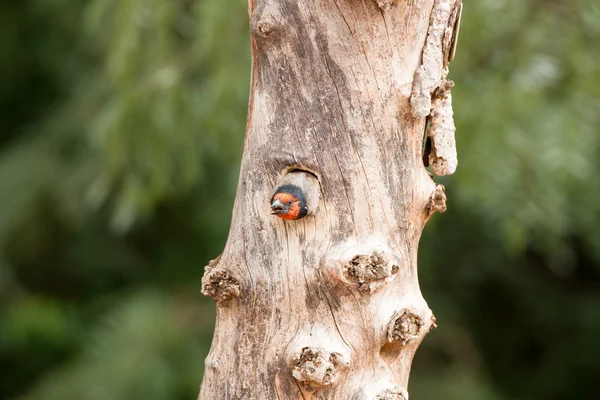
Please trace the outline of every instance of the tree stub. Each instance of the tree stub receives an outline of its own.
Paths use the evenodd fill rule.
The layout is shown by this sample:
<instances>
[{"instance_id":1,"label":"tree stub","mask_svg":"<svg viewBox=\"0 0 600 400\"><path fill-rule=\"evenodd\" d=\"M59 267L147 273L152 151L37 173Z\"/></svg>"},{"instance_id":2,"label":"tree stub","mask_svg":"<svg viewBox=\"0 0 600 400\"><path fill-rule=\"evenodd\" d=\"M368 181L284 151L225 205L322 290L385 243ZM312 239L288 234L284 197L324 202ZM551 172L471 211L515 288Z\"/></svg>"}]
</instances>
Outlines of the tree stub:
<instances>
[{"instance_id":1,"label":"tree stub","mask_svg":"<svg viewBox=\"0 0 600 400\"><path fill-rule=\"evenodd\" d=\"M434 318L419 288L417 268L418 243L423 229L433 212L446 210L443 186L436 184L424 165L423 136L428 118L431 150L427 157L435 174L453 173L456 163L448 65L454 51L460 0L389 1L337 1L249 0L252 53L252 79L244 152L229 236L218 265L208 266L202 289L218 302L217 322L199 399L251 399L406 400L411 359L424 336L434 325Z\"/></svg>"}]
</instances>

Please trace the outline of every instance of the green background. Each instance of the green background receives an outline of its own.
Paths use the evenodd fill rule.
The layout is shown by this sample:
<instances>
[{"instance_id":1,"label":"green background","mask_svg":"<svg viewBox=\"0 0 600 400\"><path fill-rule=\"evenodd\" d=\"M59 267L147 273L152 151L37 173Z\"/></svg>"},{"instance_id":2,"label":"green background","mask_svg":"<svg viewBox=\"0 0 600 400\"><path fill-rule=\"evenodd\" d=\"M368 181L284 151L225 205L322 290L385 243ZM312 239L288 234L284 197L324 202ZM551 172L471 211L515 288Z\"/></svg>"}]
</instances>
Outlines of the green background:
<instances>
[{"instance_id":1,"label":"green background","mask_svg":"<svg viewBox=\"0 0 600 400\"><path fill-rule=\"evenodd\" d=\"M200 294L203 266L222 251L229 225L242 148L249 88L250 52L246 0L4 0L0 5L0 394L0 399L91 400L180 400L196 398L212 334L215 306ZM457 56L451 66L460 168L454 176L439 180L447 186L449 212L434 217L426 227L420 250L420 278L423 294L436 314L440 328L430 333L417 353L410 384L411 400L600 399L600 186L597 175L600 165L600 2L589 0L466 0Z\"/></svg>"}]
</instances>

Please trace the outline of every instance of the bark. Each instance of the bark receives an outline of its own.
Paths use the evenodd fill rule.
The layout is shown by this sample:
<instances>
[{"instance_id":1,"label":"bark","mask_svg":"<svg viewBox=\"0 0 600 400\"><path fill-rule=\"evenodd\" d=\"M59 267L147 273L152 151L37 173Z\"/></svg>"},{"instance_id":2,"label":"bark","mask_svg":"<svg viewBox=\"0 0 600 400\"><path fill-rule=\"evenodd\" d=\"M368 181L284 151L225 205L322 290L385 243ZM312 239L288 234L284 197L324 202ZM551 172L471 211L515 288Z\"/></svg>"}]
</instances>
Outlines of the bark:
<instances>
[{"instance_id":1,"label":"bark","mask_svg":"<svg viewBox=\"0 0 600 400\"><path fill-rule=\"evenodd\" d=\"M450 90L451 83L446 81L447 63L454 55L460 0L250 0L249 8L253 59L250 103L243 159L229 237L222 255L207 266L202 291L216 300L218 310L216 327L199 399L408 399L407 386L413 354L436 320L419 290L417 272L417 247L422 230L433 212L446 210L444 186L435 184L422 159L430 160L434 174L453 173L456 164ZM288 182L300 182L309 194L309 213L304 219L287 221L270 214L270 200L276 188ZM430 152L423 154L424 131L430 142Z\"/></svg>"}]
</instances>

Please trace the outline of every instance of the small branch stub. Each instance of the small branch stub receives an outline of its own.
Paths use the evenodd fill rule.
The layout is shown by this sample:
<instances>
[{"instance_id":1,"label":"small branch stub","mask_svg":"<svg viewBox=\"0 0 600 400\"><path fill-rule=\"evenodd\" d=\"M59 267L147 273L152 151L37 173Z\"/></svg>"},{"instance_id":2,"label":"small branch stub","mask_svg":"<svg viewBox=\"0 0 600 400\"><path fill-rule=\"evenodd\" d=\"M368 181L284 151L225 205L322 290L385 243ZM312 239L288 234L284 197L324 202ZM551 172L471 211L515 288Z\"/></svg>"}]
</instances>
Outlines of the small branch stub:
<instances>
[{"instance_id":1,"label":"small branch stub","mask_svg":"<svg viewBox=\"0 0 600 400\"><path fill-rule=\"evenodd\" d=\"M393 5L395 0L373 0L376 1L381 10L386 11L390 9Z\"/></svg>"},{"instance_id":2,"label":"small branch stub","mask_svg":"<svg viewBox=\"0 0 600 400\"><path fill-rule=\"evenodd\" d=\"M344 265L345 274L352 281L357 282L361 291L373 291L383 285L387 279L396 274L399 270L399 266L388 261L383 254L379 252L375 252L370 255L357 255Z\"/></svg>"},{"instance_id":3,"label":"small branch stub","mask_svg":"<svg viewBox=\"0 0 600 400\"><path fill-rule=\"evenodd\" d=\"M434 192L431 196L427 207L429 215L431 215L435 212L439 212L441 213L445 212L447 208L446 204L447 198L445 194L445 187L441 184L437 184Z\"/></svg>"},{"instance_id":4,"label":"small branch stub","mask_svg":"<svg viewBox=\"0 0 600 400\"><path fill-rule=\"evenodd\" d=\"M263 37L268 37L272 30L271 25L269 22L265 21L259 21L261 22L257 23L256 29L257 33Z\"/></svg>"},{"instance_id":5,"label":"small branch stub","mask_svg":"<svg viewBox=\"0 0 600 400\"><path fill-rule=\"evenodd\" d=\"M409 400L408 394L406 390L404 389L398 388L395 388L391 389L387 389L381 393L376 396L375 400Z\"/></svg>"},{"instance_id":6,"label":"small branch stub","mask_svg":"<svg viewBox=\"0 0 600 400\"><path fill-rule=\"evenodd\" d=\"M294 353L292 360L292 375L298 381L305 384L308 389L332 384L337 378L341 369L347 368L349 364L340 353L330 353L320 348L308 347L304 347L301 351Z\"/></svg>"},{"instance_id":7,"label":"small branch stub","mask_svg":"<svg viewBox=\"0 0 600 400\"><path fill-rule=\"evenodd\" d=\"M229 271L215 267L219 259L219 258L211 261L208 266L206 266L204 275L202 279L202 292L204 295L212 297L215 302L219 305L224 306L233 298L239 296L240 292L240 286L237 280L233 277Z\"/></svg>"},{"instance_id":8,"label":"small branch stub","mask_svg":"<svg viewBox=\"0 0 600 400\"><path fill-rule=\"evenodd\" d=\"M253 37L261 47L269 43L273 43L273 39L279 38L281 31L281 26L278 22L279 18L279 14L275 9L271 8L271 9L253 13L250 20L250 32Z\"/></svg>"},{"instance_id":9,"label":"small branch stub","mask_svg":"<svg viewBox=\"0 0 600 400\"><path fill-rule=\"evenodd\" d=\"M402 314L395 314L390 323L388 329L388 340L390 343L395 342L400 342L403 346L414 340L418 339L423 332L425 323L419 315L410 310L403 310Z\"/></svg>"}]
</instances>

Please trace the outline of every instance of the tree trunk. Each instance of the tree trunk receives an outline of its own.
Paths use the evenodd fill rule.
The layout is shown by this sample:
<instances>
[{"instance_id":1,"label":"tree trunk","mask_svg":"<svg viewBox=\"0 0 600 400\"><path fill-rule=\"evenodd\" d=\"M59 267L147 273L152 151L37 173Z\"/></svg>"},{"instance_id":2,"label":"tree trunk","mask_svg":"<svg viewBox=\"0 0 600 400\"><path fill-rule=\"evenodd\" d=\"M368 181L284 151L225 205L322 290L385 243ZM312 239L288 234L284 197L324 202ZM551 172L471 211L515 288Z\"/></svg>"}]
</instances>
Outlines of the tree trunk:
<instances>
[{"instance_id":1,"label":"tree trunk","mask_svg":"<svg viewBox=\"0 0 600 400\"><path fill-rule=\"evenodd\" d=\"M461 4L459 0L250 0L249 8L253 58L250 102L243 160L229 237L223 254L207 266L203 282L203 293L213 296L218 306L217 322L199 399L408 399L407 386L413 354L436 320L420 292L417 274L417 247L423 227L433 212L446 210L443 186L435 184L423 161L437 176L452 173L457 166L447 65L453 56ZM285 220L271 213L270 201L277 188L290 183L298 185L307 195L308 216L295 220ZM424 135L429 144L423 152Z\"/></svg>"}]
</instances>

